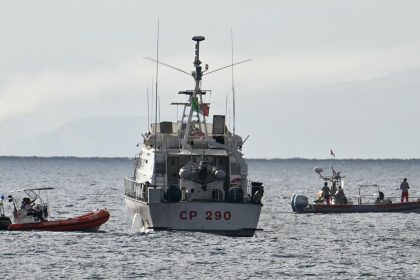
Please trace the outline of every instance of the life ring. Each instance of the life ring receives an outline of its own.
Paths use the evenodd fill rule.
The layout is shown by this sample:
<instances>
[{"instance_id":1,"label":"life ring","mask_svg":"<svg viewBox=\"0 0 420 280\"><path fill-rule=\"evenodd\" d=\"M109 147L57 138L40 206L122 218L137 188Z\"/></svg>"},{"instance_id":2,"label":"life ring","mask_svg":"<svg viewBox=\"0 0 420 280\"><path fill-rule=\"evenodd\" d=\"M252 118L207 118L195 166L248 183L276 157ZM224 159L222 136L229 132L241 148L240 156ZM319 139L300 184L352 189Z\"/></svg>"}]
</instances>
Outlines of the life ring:
<instances>
[{"instance_id":1,"label":"life ring","mask_svg":"<svg viewBox=\"0 0 420 280\"><path fill-rule=\"evenodd\" d=\"M238 178L235 178L230 181L230 185L237 185L241 184L241 178L237 177Z\"/></svg>"},{"instance_id":2,"label":"life ring","mask_svg":"<svg viewBox=\"0 0 420 280\"><path fill-rule=\"evenodd\" d=\"M191 133L191 138L194 139L204 139L205 135L202 131L195 131Z\"/></svg>"}]
</instances>

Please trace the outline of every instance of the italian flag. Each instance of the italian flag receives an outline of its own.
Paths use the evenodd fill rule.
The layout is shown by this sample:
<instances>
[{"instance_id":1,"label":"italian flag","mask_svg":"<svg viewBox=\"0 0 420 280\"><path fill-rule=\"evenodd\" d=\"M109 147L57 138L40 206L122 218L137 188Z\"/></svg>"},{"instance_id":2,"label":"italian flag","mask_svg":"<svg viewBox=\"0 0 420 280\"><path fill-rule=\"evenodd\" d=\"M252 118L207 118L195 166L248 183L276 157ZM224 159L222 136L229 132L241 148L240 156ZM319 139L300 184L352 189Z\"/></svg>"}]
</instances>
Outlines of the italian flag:
<instances>
[{"instance_id":1,"label":"italian flag","mask_svg":"<svg viewBox=\"0 0 420 280\"><path fill-rule=\"evenodd\" d=\"M205 104L199 104L198 99L198 97L193 97L191 101L191 107L193 111L198 112L203 115L206 116L210 115L209 114L209 106Z\"/></svg>"},{"instance_id":2,"label":"italian flag","mask_svg":"<svg viewBox=\"0 0 420 280\"><path fill-rule=\"evenodd\" d=\"M200 104L200 111L199 113L205 116L208 116L209 114L209 106L205 104Z\"/></svg>"},{"instance_id":3,"label":"italian flag","mask_svg":"<svg viewBox=\"0 0 420 280\"><path fill-rule=\"evenodd\" d=\"M191 107L193 111L198 112L199 110L199 108L198 97L193 97L191 103Z\"/></svg>"}]
</instances>

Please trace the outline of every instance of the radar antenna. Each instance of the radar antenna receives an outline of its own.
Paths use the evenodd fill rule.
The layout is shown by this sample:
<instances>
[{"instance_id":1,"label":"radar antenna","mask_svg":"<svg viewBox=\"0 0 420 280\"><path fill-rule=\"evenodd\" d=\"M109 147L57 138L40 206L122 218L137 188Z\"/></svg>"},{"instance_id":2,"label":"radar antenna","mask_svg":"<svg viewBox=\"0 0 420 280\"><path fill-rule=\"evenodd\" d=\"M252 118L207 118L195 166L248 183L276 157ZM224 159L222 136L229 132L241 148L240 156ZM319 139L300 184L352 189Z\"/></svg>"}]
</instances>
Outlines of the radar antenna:
<instances>
[{"instance_id":1,"label":"radar antenna","mask_svg":"<svg viewBox=\"0 0 420 280\"><path fill-rule=\"evenodd\" d=\"M205 36L195 36L191 39L196 42L195 47L195 56L193 64L196 70L192 72L195 82L195 87L193 92L189 99L190 107L190 111L188 116L188 120L186 128L184 135L184 143L186 143L188 139L191 127L190 128L193 112L194 111L193 107L198 105L197 94L200 99L200 103L203 104L202 97L200 87L200 82L202 78L203 74L202 68L201 66L201 62L199 58L199 49L201 41L205 40ZM207 128L205 118L203 114L204 134L205 138L207 138Z\"/></svg>"}]
</instances>

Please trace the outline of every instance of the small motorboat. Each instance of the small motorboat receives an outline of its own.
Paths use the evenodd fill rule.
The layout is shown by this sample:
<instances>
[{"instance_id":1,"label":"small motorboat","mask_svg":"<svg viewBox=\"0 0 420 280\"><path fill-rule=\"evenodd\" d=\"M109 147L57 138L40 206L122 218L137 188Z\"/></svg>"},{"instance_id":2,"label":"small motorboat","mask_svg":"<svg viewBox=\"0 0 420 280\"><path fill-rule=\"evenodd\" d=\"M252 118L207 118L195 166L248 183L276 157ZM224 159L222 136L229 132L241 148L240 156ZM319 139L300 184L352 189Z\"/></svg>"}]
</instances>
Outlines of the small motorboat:
<instances>
[{"instance_id":1,"label":"small motorboat","mask_svg":"<svg viewBox=\"0 0 420 280\"><path fill-rule=\"evenodd\" d=\"M412 198L407 202L401 202L399 197L389 197L385 198L384 194L380 189L379 185L375 184L358 185L359 189L358 196L353 200L344 196L344 185L343 176L332 168L333 176L326 176L322 175L323 170L320 168L315 168L315 172L326 182L331 182L333 190L327 201L326 201L323 191L319 191L317 195L317 199L310 203L308 197L303 195L293 194L291 198L291 204L293 212L300 213L356 213L379 212L416 212L420 213L420 198L416 197ZM374 191L374 195L368 195L372 190Z\"/></svg>"},{"instance_id":2,"label":"small motorboat","mask_svg":"<svg viewBox=\"0 0 420 280\"><path fill-rule=\"evenodd\" d=\"M4 216L4 210L1 205L2 217L4 221L0 219L0 229L12 231L27 231L31 230L46 231L97 231L101 225L108 221L110 216L109 212L105 209L95 211L79 216L66 219L56 220L48 220L49 214L48 201L44 200L41 194L54 188L49 187L47 188L34 188L15 191L12 193L23 193L27 195L22 199L22 204L20 207L13 194L8 196L9 202L12 202L14 207L13 214L13 223L9 217Z\"/></svg>"}]
</instances>

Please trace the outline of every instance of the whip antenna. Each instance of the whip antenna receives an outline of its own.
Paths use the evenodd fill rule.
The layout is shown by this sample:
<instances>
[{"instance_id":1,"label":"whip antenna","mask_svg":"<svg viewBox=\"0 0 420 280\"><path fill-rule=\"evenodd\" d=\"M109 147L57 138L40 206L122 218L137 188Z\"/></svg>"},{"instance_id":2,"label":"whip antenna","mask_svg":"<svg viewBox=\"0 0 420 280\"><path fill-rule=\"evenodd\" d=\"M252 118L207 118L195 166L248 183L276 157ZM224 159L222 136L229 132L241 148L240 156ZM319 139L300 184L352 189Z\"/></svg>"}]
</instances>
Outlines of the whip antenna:
<instances>
[{"instance_id":1,"label":"whip antenna","mask_svg":"<svg viewBox=\"0 0 420 280\"><path fill-rule=\"evenodd\" d=\"M223 67L207 72L202 75L206 75L219 71L233 66L236 65L251 61L253 59L246 59L248 60L239 61L241 62L232 63Z\"/></svg>"},{"instance_id":2,"label":"whip antenna","mask_svg":"<svg viewBox=\"0 0 420 280\"><path fill-rule=\"evenodd\" d=\"M151 110L151 122L153 121L154 117L154 108L153 110L154 106L154 78L152 75L151 91L151 108L150 106ZM151 130L151 126L149 126L149 131L152 132Z\"/></svg>"},{"instance_id":3,"label":"whip antenna","mask_svg":"<svg viewBox=\"0 0 420 280\"><path fill-rule=\"evenodd\" d=\"M155 89L155 123L154 132L156 136L157 122L157 118L158 102L158 79L159 61L159 19L158 22L157 37L156 56L156 70ZM155 143L155 150L156 148L156 144L158 143ZM155 141L157 141L157 137L155 139Z\"/></svg>"},{"instance_id":4,"label":"whip antenna","mask_svg":"<svg viewBox=\"0 0 420 280\"><path fill-rule=\"evenodd\" d=\"M144 59L154 62L158 64L160 64L173 69L186 74L189 76L192 76L190 72L189 74L187 71L181 69L168 64L149 57L143 57Z\"/></svg>"},{"instance_id":5,"label":"whip antenna","mask_svg":"<svg viewBox=\"0 0 420 280\"><path fill-rule=\"evenodd\" d=\"M155 121L154 130L155 140L154 151L155 149L154 156L154 165L156 166L156 159L157 139L157 122L158 96L158 78L159 62L158 64L159 58L159 19L158 21L157 36L156 55L156 70L155 89ZM154 184L156 187L156 172L153 172L154 178Z\"/></svg>"},{"instance_id":6,"label":"whip antenna","mask_svg":"<svg viewBox=\"0 0 420 280\"><path fill-rule=\"evenodd\" d=\"M149 89L147 86L147 119L148 117L147 121L148 119L147 126L149 131L150 121L150 112L149 108L150 110L149 106L150 108L149 95Z\"/></svg>"},{"instance_id":7,"label":"whip antenna","mask_svg":"<svg viewBox=\"0 0 420 280\"><path fill-rule=\"evenodd\" d=\"M234 52L233 43L233 32L231 28L231 63L232 89L233 107L233 135L237 134L235 132L235 108L236 106L235 101L235 97L234 80L234 69L233 56Z\"/></svg>"}]
</instances>

